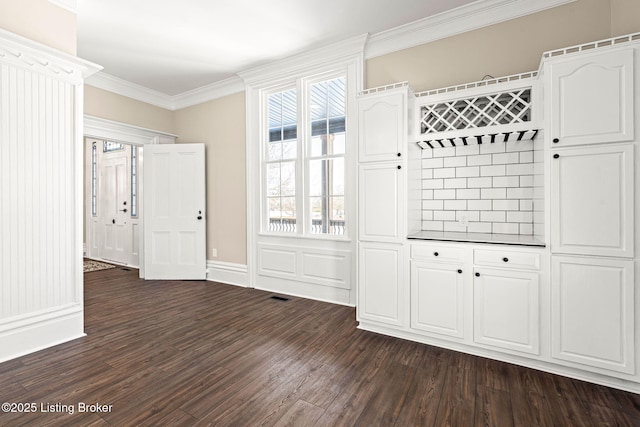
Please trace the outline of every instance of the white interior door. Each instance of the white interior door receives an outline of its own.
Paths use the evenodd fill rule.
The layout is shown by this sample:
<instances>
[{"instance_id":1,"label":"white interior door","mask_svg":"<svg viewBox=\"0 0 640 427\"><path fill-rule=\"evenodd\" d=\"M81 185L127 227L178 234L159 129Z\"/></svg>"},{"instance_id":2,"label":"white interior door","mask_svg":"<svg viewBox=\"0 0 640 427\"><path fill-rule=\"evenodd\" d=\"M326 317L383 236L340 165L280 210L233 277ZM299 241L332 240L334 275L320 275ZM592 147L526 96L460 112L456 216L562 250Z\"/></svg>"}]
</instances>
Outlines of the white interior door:
<instances>
[{"instance_id":1,"label":"white interior door","mask_svg":"<svg viewBox=\"0 0 640 427\"><path fill-rule=\"evenodd\" d=\"M102 240L103 244L101 252L104 259L124 264L129 264L131 252L131 228L128 203L130 199L129 171L127 166L128 156L118 156L104 159L100 180L100 195Z\"/></svg>"},{"instance_id":2,"label":"white interior door","mask_svg":"<svg viewBox=\"0 0 640 427\"><path fill-rule=\"evenodd\" d=\"M144 196L144 253L145 279L186 280L201 280L206 279L205 165L203 144L145 145L144 176L145 187Z\"/></svg>"}]
</instances>

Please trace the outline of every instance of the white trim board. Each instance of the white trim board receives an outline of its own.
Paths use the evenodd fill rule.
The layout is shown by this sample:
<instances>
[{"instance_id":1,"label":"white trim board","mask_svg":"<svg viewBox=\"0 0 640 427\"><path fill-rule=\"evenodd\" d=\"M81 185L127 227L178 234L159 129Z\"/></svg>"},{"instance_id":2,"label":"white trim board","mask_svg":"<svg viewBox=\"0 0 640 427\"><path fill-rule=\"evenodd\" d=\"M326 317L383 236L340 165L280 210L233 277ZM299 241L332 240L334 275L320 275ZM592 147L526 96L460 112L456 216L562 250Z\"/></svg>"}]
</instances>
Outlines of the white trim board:
<instances>
[{"instance_id":1,"label":"white trim board","mask_svg":"<svg viewBox=\"0 0 640 427\"><path fill-rule=\"evenodd\" d=\"M178 135L131 125L102 118L88 115L84 115L84 127L83 132L84 136L99 139L107 139L116 142L120 142L137 145L151 144L174 143Z\"/></svg>"},{"instance_id":2,"label":"white trim board","mask_svg":"<svg viewBox=\"0 0 640 427\"><path fill-rule=\"evenodd\" d=\"M398 51L513 19L576 1L577 0L480 0L464 6L369 36L364 49L364 58L368 59ZM277 73L277 65L283 61L276 61L260 67L240 71L237 75L196 89L172 96L141 86L102 72L87 79L86 84L173 111L244 91L245 87L242 77L255 81L257 71L269 73L269 69ZM356 37L342 42L293 56L284 60L289 62L293 58L307 55L312 56L338 45L348 43Z\"/></svg>"},{"instance_id":3,"label":"white trim board","mask_svg":"<svg viewBox=\"0 0 640 427\"><path fill-rule=\"evenodd\" d=\"M207 280L227 284L245 287L249 287L248 270L247 265L210 260L207 260Z\"/></svg>"}]
</instances>

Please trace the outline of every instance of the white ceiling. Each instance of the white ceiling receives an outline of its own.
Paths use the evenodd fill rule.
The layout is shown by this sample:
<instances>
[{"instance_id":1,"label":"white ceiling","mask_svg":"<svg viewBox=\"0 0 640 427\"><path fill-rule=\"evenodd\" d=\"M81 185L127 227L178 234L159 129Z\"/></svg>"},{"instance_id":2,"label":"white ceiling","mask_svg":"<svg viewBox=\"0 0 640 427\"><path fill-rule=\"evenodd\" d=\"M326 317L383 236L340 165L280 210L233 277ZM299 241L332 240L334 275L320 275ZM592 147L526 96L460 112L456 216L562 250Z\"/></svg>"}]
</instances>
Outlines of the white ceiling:
<instances>
[{"instance_id":1,"label":"white ceiling","mask_svg":"<svg viewBox=\"0 0 640 427\"><path fill-rule=\"evenodd\" d=\"M472 3L477 0L170 0L78 0L77 14L78 34L78 56L103 66L105 73L170 96L177 95L230 77L241 71L312 48L321 46L366 33L374 34Z\"/></svg>"}]
</instances>

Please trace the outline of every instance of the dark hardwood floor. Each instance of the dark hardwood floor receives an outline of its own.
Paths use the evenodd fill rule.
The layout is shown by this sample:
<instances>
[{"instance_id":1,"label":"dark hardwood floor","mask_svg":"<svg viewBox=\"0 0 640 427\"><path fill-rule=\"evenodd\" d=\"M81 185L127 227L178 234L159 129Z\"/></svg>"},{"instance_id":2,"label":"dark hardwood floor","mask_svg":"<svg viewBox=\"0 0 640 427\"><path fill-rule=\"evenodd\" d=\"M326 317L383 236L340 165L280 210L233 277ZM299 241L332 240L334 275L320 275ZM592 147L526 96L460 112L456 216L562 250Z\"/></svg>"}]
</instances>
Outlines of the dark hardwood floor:
<instances>
[{"instance_id":1,"label":"dark hardwood floor","mask_svg":"<svg viewBox=\"0 0 640 427\"><path fill-rule=\"evenodd\" d=\"M298 298L282 301L271 299L271 293L208 282L139 281L136 272L119 269L85 273L86 329L87 337L0 364L0 402L37 403L37 413L0 413L0 426L102 426L174 425L267 426L640 426L640 396L508 364L357 330L354 309ZM78 413L79 403L111 405L110 412ZM56 412L55 404L73 406L74 413ZM52 410L43 414L41 404Z\"/></svg>"}]
</instances>

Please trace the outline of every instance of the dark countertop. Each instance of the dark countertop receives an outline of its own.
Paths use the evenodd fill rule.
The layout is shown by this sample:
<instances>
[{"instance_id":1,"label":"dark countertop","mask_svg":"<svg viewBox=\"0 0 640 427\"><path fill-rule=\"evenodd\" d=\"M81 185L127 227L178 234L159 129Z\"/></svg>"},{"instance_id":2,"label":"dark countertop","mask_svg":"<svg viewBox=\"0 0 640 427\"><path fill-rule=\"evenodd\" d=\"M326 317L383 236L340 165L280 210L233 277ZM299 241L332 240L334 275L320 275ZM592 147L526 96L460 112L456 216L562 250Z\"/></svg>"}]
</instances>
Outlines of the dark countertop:
<instances>
[{"instance_id":1,"label":"dark countertop","mask_svg":"<svg viewBox=\"0 0 640 427\"><path fill-rule=\"evenodd\" d=\"M494 234L490 233L476 233L429 231L421 231L410 235L406 237L411 240L427 240L442 241L461 242L480 243L499 244L524 246L546 247L545 243L533 236L525 235Z\"/></svg>"}]
</instances>

